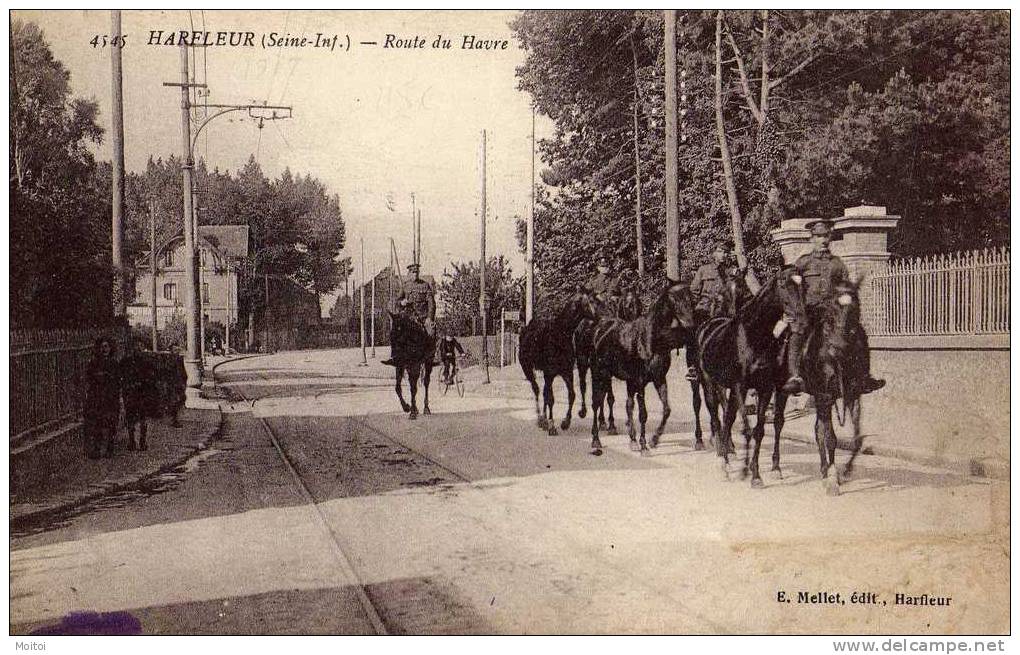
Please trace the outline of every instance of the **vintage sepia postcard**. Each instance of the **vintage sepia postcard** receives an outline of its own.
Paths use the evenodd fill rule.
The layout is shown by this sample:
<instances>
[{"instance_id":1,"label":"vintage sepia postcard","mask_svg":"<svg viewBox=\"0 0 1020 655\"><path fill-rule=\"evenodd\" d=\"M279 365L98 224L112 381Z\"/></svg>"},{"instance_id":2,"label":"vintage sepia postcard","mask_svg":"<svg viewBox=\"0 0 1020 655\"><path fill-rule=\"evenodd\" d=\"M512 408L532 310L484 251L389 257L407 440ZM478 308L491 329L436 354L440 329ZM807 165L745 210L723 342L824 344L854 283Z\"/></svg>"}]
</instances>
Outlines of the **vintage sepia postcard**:
<instances>
[{"instance_id":1,"label":"vintage sepia postcard","mask_svg":"<svg viewBox=\"0 0 1020 655\"><path fill-rule=\"evenodd\" d=\"M794 650L1003 651L1010 631L1010 14L1008 10L718 9L634 10L12 10L9 15L9 590L11 647L55 651L65 635L787 635Z\"/></svg>"}]
</instances>

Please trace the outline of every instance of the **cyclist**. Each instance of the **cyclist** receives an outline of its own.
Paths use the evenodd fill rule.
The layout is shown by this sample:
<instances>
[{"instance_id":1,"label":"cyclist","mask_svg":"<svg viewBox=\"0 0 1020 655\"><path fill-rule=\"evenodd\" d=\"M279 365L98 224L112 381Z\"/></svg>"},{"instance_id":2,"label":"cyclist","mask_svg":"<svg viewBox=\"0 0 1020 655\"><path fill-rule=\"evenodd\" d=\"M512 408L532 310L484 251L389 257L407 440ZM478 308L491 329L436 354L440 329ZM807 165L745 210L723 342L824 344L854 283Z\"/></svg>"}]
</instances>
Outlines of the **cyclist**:
<instances>
[{"instance_id":1,"label":"cyclist","mask_svg":"<svg viewBox=\"0 0 1020 655\"><path fill-rule=\"evenodd\" d=\"M461 345L453 335L445 335L439 344L440 357L443 367L443 379L446 384L452 384L453 380L453 375L456 368L456 357L459 352L462 356L465 352Z\"/></svg>"}]
</instances>

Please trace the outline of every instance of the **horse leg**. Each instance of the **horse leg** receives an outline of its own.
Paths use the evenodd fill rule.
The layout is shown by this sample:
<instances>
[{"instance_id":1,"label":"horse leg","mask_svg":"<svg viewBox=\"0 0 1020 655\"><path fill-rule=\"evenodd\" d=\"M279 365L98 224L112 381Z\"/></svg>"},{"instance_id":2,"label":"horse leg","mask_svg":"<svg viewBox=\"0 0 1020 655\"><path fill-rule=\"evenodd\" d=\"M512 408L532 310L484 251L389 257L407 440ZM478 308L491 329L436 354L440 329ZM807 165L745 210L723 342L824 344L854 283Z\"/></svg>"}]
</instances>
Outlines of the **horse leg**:
<instances>
[{"instance_id":1,"label":"horse leg","mask_svg":"<svg viewBox=\"0 0 1020 655\"><path fill-rule=\"evenodd\" d=\"M587 377L589 366L586 361L578 358L577 366L578 374L578 380L580 391L581 401L578 413L578 418L585 418L587 413L586 404L586 395ZM593 374L592 386L594 398L594 376ZM593 412L596 410L593 405Z\"/></svg>"},{"instance_id":2,"label":"horse leg","mask_svg":"<svg viewBox=\"0 0 1020 655\"><path fill-rule=\"evenodd\" d=\"M660 438L664 431L664 427L671 413L668 397L668 383L664 378L655 382L655 387L662 405L662 418L660 423L653 434L651 441L651 447L655 448L659 445Z\"/></svg>"},{"instance_id":3,"label":"horse leg","mask_svg":"<svg viewBox=\"0 0 1020 655\"><path fill-rule=\"evenodd\" d=\"M788 395L780 389L782 388L777 386L775 394L774 413L773 419L774 431L774 445L772 459L772 471L776 472L777 476L782 479L782 472L780 466L780 441L782 430L785 424L785 407L788 399Z\"/></svg>"},{"instance_id":4,"label":"horse leg","mask_svg":"<svg viewBox=\"0 0 1020 655\"><path fill-rule=\"evenodd\" d=\"M607 433L610 435L617 435L618 431L615 422L613 410L615 399L612 389L612 378L610 377L606 388L605 399L605 403L608 407L608 426Z\"/></svg>"},{"instance_id":5,"label":"horse leg","mask_svg":"<svg viewBox=\"0 0 1020 655\"><path fill-rule=\"evenodd\" d=\"M723 457L723 467L727 481L729 478L729 455L733 453L732 442L732 429L738 410L738 404L741 400L737 391L733 389L726 390L719 387L720 400L725 403L721 431L716 444L717 454L721 452Z\"/></svg>"},{"instance_id":6,"label":"horse leg","mask_svg":"<svg viewBox=\"0 0 1020 655\"><path fill-rule=\"evenodd\" d=\"M407 369L410 393L411 399L409 417L410 420L416 420L418 415L416 397L418 384L418 380L420 373L420 364L410 364Z\"/></svg>"},{"instance_id":7,"label":"horse leg","mask_svg":"<svg viewBox=\"0 0 1020 655\"><path fill-rule=\"evenodd\" d=\"M848 478L851 475L855 458L859 453L863 444L863 438L861 434L861 400L859 396L853 400L850 412L854 437L851 454L849 459L843 468L843 475Z\"/></svg>"},{"instance_id":8,"label":"horse leg","mask_svg":"<svg viewBox=\"0 0 1020 655\"><path fill-rule=\"evenodd\" d=\"M409 404L406 403L402 393L402 380L404 373L404 368L397 364L395 371L395 389L401 404L402 409L405 413L409 412L411 408Z\"/></svg>"},{"instance_id":9,"label":"horse leg","mask_svg":"<svg viewBox=\"0 0 1020 655\"><path fill-rule=\"evenodd\" d=\"M760 475L759 463L759 459L761 447L764 437L765 427L765 416L768 404L772 394L772 389L767 389L758 391L757 420L753 433L755 444L753 455L751 459L751 484L752 488L760 488L764 486L763 482Z\"/></svg>"},{"instance_id":10,"label":"horse leg","mask_svg":"<svg viewBox=\"0 0 1020 655\"><path fill-rule=\"evenodd\" d=\"M601 401L606 392L605 390L606 386L604 381L600 378L597 371L593 368L592 373L592 399L593 407ZM593 416L591 432L592 433L591 454L598 456L602 455L602 445L599 436L599 424L597 417Z\"/></svg>"},{"instance_id":11,"label":"horse leg","mask_svg":"<svg viewBox=\"0 0 1020 655\"><path fill-rule=\"evenodd\" d=\"M566 414L561 424L561 429L565 431L569 429L571 422L573 408L575 400L575 393L573 385L573 367L571 366L566 368L562 376L566 385L568 394L568 405Z\"/></svg>"},{"instance_id":12,"label":"horse leg","mask_svg":"<svg viewBox=\"0 0 1020 655\"><path fill-rule=\"evenodd\" d=\"M640 450L637 442L635 425L633 420L634 398L636 391L631 383L628 380L626 384L627 390L627 399L626 404L628 432L630 441L630 447L632 451Z\"/></svg>"},{"instance_id":13,"label":"horse leg","mask_svg":"<svg viewBox=\"0 0 1020 655\"><path fill-rule=\"evenodd\" d=\"M647 412L645 400L645 389L643 384L636 393L639 413L640 429L640 451L642 456L650 456L650 451L646 444L646 430Z\"/></svg>"},{"instance_id":14,"label":"horse leg","mask_svg":"<svg viewBox=\"0 0 1020 655\"><path fill-rule=\"evenodd\" d=\"M831 496L836 496L840 494L841 474L836 465L835 454L837 442L837 438L832 423L831 411L825 411L825 446L828 457L827 478L826 493ZM831 409L831 403L828 407Z\"/></svg>"},{"instance_id":15,"label":"horse leg","mask_svg":"<svg viewBox=\"0 0 1020 655\"><path fill-rule=\"evenodd\" d=\"M690 382L692 397L692 404L694 413L695 427L695 437L694 450L699 451L705 449L702 428L700 420L700 414L702 402L700 390L700 383L696 380Z\"/></svg>"},{"instance_id":16,"label":"horse leg","mask_svg":"<svg viewBox=\"0 0 1020 655\"><path fill-rule=\"evenodd\" d=\"M820 473L823 479L827 476L828 470L827 453L825 445L825 438L826 438L824 421L823 417L831 411L831 405L822 397L816 397L816 420L814 429L817 448L818 448L820 460Z\"/></svg>"},{"instance_id":17,"label":"horse leg","mask_svg":"<svg viewBox=\"0 0 1020 655\"><path fill-rule=\"evenodd\" d=\"M553 382L556 376L555 373L551 373L543 371L544 385L543 394L544 402L543 415L546 420L548 428L548 433L551 437L557 435L557 432L553 416L554 399Z\"/></svg>"},{"instance_id":18,"label":"horse leg","mask_svg":"<svg viewBox=\"0 0 1020 655\"><path fill-rule=\"evenodd\" d=\"M704 395L710 426L710 443L715 445L717 456L722 457L728 453L723 441L721 434L722 430L719 413L721 401L721 388L712 381L706 381L703 387Z\"/></svg>"},{"instance_id":19,"label":"horse leg","mask_svg":"<svg viewBox=\"0 0 1020 655\"><path fill-rule=\"evenodd\" d=\"M529 366L524 367L525 376L531 387L535 401L536 419L536 424L539 428L544 430L546 427L546 423L544 419L543 410L539 398L540 391L536 379L535 373L533 368Z\"/></svg>"},{"instance_id":20,"label":"horse leg","mask_svg":"<svg viewBox=\"0 0 1020 655\"><path fill-rule=\"evenodd\" d=\"M429 361L423 365L423 374L424 398L423 415L431 415L429 404L429 390L432 365Z\"/></svg>"},{"instance_id":21,"label":"horse leg","mask_svg":"<svg viewBox=\"0 0 1020 655\"><path fill-rule=\"evenodd\" d=\"M731 388L729 396L729 403L727 407L727 414L729 415L732 406L735 410L735 414L729 424L730 428L729 434L730 438L728 449L729 454L735 454L735 446L732 440L732 426L738 417L741 419L743 428L742 433L745 439L744 462L741 474L741 478L746 478L749 473L750 464L751 438L751 433L749 429L746 414L746 400L747 390L742 384L738 382Z\"/></svg>"}]
</instances>

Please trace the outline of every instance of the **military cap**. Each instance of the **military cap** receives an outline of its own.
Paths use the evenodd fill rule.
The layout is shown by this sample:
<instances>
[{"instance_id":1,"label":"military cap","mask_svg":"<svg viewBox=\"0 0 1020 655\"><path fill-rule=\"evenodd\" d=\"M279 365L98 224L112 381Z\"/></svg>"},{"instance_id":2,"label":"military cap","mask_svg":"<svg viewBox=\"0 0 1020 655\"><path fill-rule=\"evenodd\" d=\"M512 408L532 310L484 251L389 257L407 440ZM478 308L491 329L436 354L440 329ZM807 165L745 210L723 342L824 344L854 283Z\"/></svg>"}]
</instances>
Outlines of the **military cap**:
<instances>
[{"instance_id":1,"label":"military cap","mask_svg":"<svg viewBox=\"0 0 1020 655\"><path fill-rule=\"evenodd\" d=\"M413 263L408 264L406 268L410 271L414 270L415 271L420 270L420 265L417 263L411 262Z\"/></svg>"},{"instance_id":2,"label":"military cap","mask_svg":"<svg viewBox=\"0 0 1020 655\"><path fill-rule=\"evenodd\" d=\"M819 235L828 234L832 233L833 223L830 219L816 219L805 224L805 228L813 235Z\"/></svg>"}]
</instances>

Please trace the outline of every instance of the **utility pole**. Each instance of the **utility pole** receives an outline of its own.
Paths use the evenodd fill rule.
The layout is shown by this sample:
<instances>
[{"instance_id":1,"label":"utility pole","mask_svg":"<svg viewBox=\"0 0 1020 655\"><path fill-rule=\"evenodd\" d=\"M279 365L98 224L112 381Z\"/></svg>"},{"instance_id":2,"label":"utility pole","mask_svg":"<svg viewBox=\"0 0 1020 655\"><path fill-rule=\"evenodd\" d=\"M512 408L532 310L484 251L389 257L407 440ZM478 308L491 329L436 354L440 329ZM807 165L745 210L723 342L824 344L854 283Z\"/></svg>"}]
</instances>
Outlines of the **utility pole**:
<instances>
[{"instance_id":1,"label":"utility pole","mask_svg":"<svg viewBox=\"0 0 1020 655\"><path fill-rule=\"evenodd\" d=\"M679 281L679 229L678 206L678 147L676 59L676 10L666 9L664 13L665 82L666 150L665 194L666 198L666 270L667 278L674 281Z\"/></svg>"},{"instance_id":2,"label":"utility pole","mask_svg":"<svg viewBox=\"0 0 1020 655\"><path fill-rule=\"evenodd\" d=\"M536 108L533 102L532 106L531 163L531 205L527 223L526 238L526 281L525 316L525 324L530 323L533 317L535 296L534 283L534 229L536 192L535 185L535 153L536 149L535 136L535 124Z\"/></svg>"},{"instance_id":3,"label":"utility pole","mask_svg":"<svg viewBox=\"0 0 1020 655\"><path fill-rule=\"evenodd\" d=\"M125 317L127 300L125 290L125 278L123 262L122 246L124 237L123 211L124 199L124 145L122 67L122 31L120 10L111 10L112 28L112 42L111 46L112 64L112 262L114 278L113 285L113 312L115 317Z\"/></svg>"},{"instance_id":4,"label":"utility pole","mask_svg":"<svg viewBox=\"0 0 1020 655\"><path fill-rule=\"evenodd\" d=\"M636 238L637 271L639 279L644 279L643 231L641 170L639 125L640 97L638 74L638 62L633 33L630 39L633 61L634 82L633 121L635 169Z\"/></svg>"},{"instance_id":5,"label":"utility pole","mask_svg":"<svg viewBox=\"0 0 1020 655\"><path fill-rule=\"evenodd\" d=\"M482 335L482 355L485 372L485 384L490 383L488 364L487 329L486 312L486 212L487 208L486 199L486 131L482 129L481 168L481 200L480 223L481 227L480 234L480 289L479 304L481 317Z\"/></svg>"},{"instance_id":6,"label":"utility pole","mask_svg":"<svg viewBox=\"0 0 1020 655\"><path fill-rule=\"evenodd\" d=\"M417 213L415 201L415 193L411 192L412 208L412 250L411 263L413 264L417 263L417 243L418 239L417 230L417 224L416 219Z\"/></svg>"},{"instance_id":7,"label":"utility pole","mask_svg":"<svg viewBox=\"0 0 1020 655\"><path fill-rule=\"evenodd\" d=\"M417 209L417 236L416 253L415 262L418 264L420 269L421 263L421 209Z\"/></svg>"},{"instance_id":8,"label":"utility pole","mask_svg":"<svg viewBox=\"0 0 1020 655\"><path fill-rule=\"evenodd\" d=\"M151 329L152 351L155 352L158 350L157 307L157 291L156 240L155 217L155 203L150 200L149 203L150 225L150 263L151 285L152 313L152 325Z\"/></svg>"},{"instance_id":9,"label":"utility pole","mask_svg":"<svg viewBox=\"0 0 1020 655\"><path fill-rule=\"evenodd\" d=\"M361 250L361 286L359 287L360 307L360 336L362 359L361 366L367 366L366 347L365 312L365 267L364 244L363 236L360 238Z\"/></svg>"},{"instance_id":10,"label":"utility pole","mask_svg":"<svg viewBox=\"0 0 1020 655\"><path fill-rule=\"evenodd\" d=\"M263 320L264 324L264 335L263 352L269 353L269 338L270 334L269 327L269 317L270 313L269 296L269 281L268 270L264 274L265 287L264 310L264 316Z\"/></svg>"},{"instance_id":11,"label":"utility pole","mask_svg":"<svg viewBox=\"0 0 1020 655\"><path fill-rule=\"evenodd\" d=\"M371 342L371 357L376 359L375 338L375 324L376 308L375 304L376 298L376 280L377 274L374 273L371 284L371 293L372 297L371 306L371 326L370 324L371 334L370 340Z\"/></svg>"}]
</instances>

